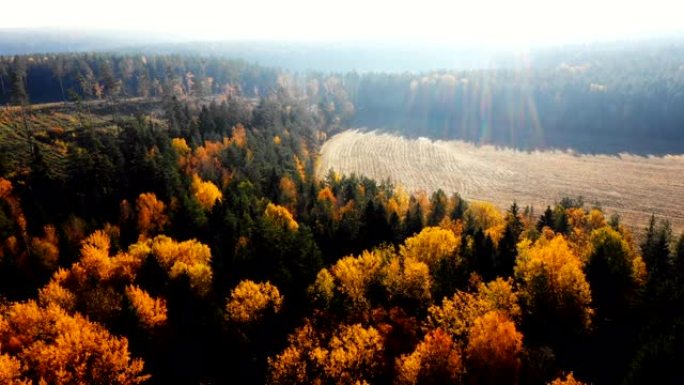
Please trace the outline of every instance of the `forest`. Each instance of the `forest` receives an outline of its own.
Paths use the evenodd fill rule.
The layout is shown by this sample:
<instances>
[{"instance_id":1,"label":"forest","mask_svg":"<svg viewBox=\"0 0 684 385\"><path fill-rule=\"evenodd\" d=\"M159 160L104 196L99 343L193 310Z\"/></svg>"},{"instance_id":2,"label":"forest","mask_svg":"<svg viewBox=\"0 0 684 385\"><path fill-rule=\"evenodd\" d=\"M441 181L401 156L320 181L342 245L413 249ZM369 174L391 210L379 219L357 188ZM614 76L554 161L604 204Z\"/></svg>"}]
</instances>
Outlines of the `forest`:
<instances>
[{"instance_id":1,"label":"forest","mask_svg":"<svg viewBox=\"0 0 684 385\"><path fill-rule=\"evenodd\" d=\"M647 71L630 62L634 72L613 72L610 59L581 69L578 64L529 72L494 70L416 74L300 74L239 61L183 55L150 55L86 53L0 57L0 184L0 382L8 384L548 384L601 384L682 383L684 355L684 234L674 234L667 222L654 219L638 232L579 197L564 198L540 212L524 202L512 202L505 213L486 202L463 200L458 194L414 192L395 184L352 175L314 174L318 150L327 137L360 122L388 126L405 120L406 135L448 136L513 145L512 138L528 138L535 123L526 115L511 117L495 101L510 97L524 112L536 107L548 141L567 134L567 147L582 142L586 122L595 122L590 131L628 139L627 144L658 129L673 147L681 145L681 70L664 61ZM475 136L474 122L486 115L491 117L490 136ZM512 118L521 136L506 137L495 122ZM449 124L463 120L462 132L451 132Z\"/></svg>"},{"instance_id":2,"label":"forest","mask_svg":"<svg viewBox=\"0 0 684 385\"><path fill-rule=\"evenodd\" d=\"M97 99L152 98L173 95L201 97L230 92L253 98L263 97L282 89L294 89L325 110L343 111L349 125L396 132L411 137L427 137L435 139L456 139L528 150L542 148L568 148L587 153L681 154L684 93L684 45L659 43L651 45L608 45L591 48L571 47L502 58L490 65L482 65L470 69L415 72L325 72L325 64L317 70L294 70L263 67L243 61L224 58L219 50L215 55L202 55L187 48L183 54L93 53L50 54L0 57L0 104L12 102L12 89L25 88L23 93L34 103Z\"/></svg>"}]
</instances>

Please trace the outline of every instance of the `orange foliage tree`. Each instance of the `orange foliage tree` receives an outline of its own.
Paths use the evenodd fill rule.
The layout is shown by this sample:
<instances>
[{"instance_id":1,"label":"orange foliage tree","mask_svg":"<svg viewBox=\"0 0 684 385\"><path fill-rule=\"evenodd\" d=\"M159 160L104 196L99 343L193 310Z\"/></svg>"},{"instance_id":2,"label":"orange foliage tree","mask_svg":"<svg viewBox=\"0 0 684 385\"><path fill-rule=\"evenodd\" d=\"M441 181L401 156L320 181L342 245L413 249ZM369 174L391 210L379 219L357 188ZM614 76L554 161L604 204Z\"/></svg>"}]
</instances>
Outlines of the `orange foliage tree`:
<instances>
[{"instance_id":1,"label":"orange foliage tree","mask_svg":"<svg viewBox=\"0 0 684 385\"><path fill-rule=\"evenodd\" d=\"M168 223L168 218L165 213L166 206L162 201L158 200L154 193L141 193L136 201L137 219L137 225L140 236L143 240L163 230L164 226Z\"/></svg>"},{"instance_id":2,"label":"orange foliage tree","mask_svg":"<svg viewBox=\"0 0 684 385\"><path fill-rule=\"evenodd\" d=\"M430 384L452 384L459 383L464 373L461 350L458 344L453 341L449 335L441 329L435 329L426 335L411 354L401 356L397 361L396 379L395 383L399 385Z\"/></svg>"},{"instance_id":3,"label":"orange foliage tree","mask_svg":"<svg viewBox=\"0 0 684 385\"><path fill-rule=\"evenodd\" d=\"M39 307L33 300L25 303L14 303L2 309L0 316L0 364L14 370L9 376L15 378L22 376L36 383L63 384L116 384L125 385L145 383L149 376L142 374L144 362L139 359L131 359L126 338L113 336L103 327L86 319L78 314L70 315L58 306ZM21 374L16 373L16 361L21 363ZM1 367L0 372L7 370Z\"/></svg>"},{"instance_id":4,"label":"orange foliage tree","mask_svg":"<svg viewBox=\"0 0 684 385\"><path fill-rule=\"evenodd\" d=\"M469 334L466 353L470 379L472 383L483 384L515 384L521 363L520 359L522 351L522 334L517 331L514 323L503 313L496 311L491 311L475 320Z\"/></svg>"},{"instance_id":5,"label":"orange foliage tree","mask_svg":"<svg viewBox=\"0 0 684 385\"><path fill-rule=\"evenodd\" d=\"M154 298L147 293L146 291L137 286L130 285L126 287L126 295L133 311L134 311L138 318L140 325L147 329L152 329L164 325L167 320L167 312L166 301L162 298Z\"/></svg>"},{"instance_id":6,"label":"orange foliage tree","mask_svg":"<svg viewBox=\"0 0 684 385\"><path fill-rule=\"evenodd\" d=\"M548 383L550 385L587 385L587 384L581 381L575 379L572 372L571 372L567 374L565 378L559 377Z\"/></svg>"}]
</instances>

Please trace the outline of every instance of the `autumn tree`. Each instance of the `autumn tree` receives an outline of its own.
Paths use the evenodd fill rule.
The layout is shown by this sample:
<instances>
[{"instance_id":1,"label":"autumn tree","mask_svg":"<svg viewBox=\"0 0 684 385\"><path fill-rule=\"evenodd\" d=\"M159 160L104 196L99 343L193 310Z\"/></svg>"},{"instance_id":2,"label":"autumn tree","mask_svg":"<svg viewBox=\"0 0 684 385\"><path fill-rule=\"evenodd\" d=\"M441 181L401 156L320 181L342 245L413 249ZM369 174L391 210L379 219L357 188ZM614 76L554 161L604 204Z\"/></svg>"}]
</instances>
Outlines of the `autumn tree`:
<instances>
[{"instance_id":1,"label":"autumn tree","mask_svg":"<svg viewBox=\"0 0 684 385\"><path fill-rule=\"evenodd\" d=\"M520 319L521 311L519 303L518 294L514 289L511 280L504 280L500 278L490 282L478 284L476 292L457 291L451 298L443 298L441 305L432 305L428 310L427 324L434 329L439 328L449 333L454 339L461 339L465 338L473 326L476 319L490 312L497 312L503 315L508 319L516 321Z\"/></svg>"},{"instance_id":2,"label":"autumn tree","mask_svg":"<svg viewBox=\"0 0 684 385\"><path fill-rule=\"evenodd\" d=\"M436 271L442 261L448 258L457 258L457 251L460 245L460 239L456 238L453 232L448 230L436 227L427 227L418 234L405 240L405 244L400 247L400 254L406 257L411 257L418 261L424 262L430 267L431 271Z\"/></svg>"},{"instance_id":3,"label":"autumn tree","mask_svg":"<svg viewBox=\"0 0 684 385\"><path fill-rule=\"evenodd\" d=\"M279 186L279 202L291 212L295 212L297 205L297 188L295 182L288 176L284 176L280 179Z\"/></svg>"},{"instance_id":4,"label":"autumn tree","mask_svg":"<svg viewBox=\"0 0 684 385\"><path fill-rule=\"evenodd\" d=\"M239 324L257 322L269 314L275 314L279 312L283 302L283 298L277 288L268 282L264 283L256 283L250 280L243 280L231 292L226 305L226 316L229 321Z\"/></svg>"},{"instance_id":5,"label":"autumn tree","mask_svg":"<svg viewBox=\"0 0 684 385\"><path fill-rule=\"evenodd\" d=\"M210 181L203 181L197 174L193 174L192 177L191 188L193 195L195 198L205 210L211 210L217 202L221 201L223 197L222 193L215 184Z\"/></svg>"},{"instance_id":6,"label":"autumn tree","mask_svg":"<svg viewBox=\"0 0 684 385\"><path fill-rule=\"evenodd\" d=\"M44 234L43 237L31 237L31 251L40 267L48 271L54 270L58 266L59 252L59 241L55 227L51 225L46 225L43 229Z\"/></svg>"},{"instance_id":7,"label":"autumn tree","mask_svg":"<svg viewBox=\"0 0 684 385\"><path fill-rule=\"evenodd\" d=\"M453 341L449 334L438 328L428 333L411 354L404 355L397 359L396 366L397 366L395 384L407 385L422 384L457 384L461 382L465 370L461 350L458 344Z\"/></svg>"},{"instance_id":8,"label":"autumn tree","mask_svg":"<svg viewBox=\"0 0 684 385\"><path fill-rule=\"evenodd\" d=\"M339 260L331 269L331 273L335 279L337 289L343 296L345 302L350 312L369 310L370 305L370 301L368 297L368 293L372 286L379 283L382 266L382 259L378 253L374 252L365 251L357 257L348 256Z\"/></svg>"},{"instance_id":9,"label":"autumn tree","mask_svg":"<svg viewBox=\"0 0 684 385\"><path fill-rule=\"evenodd\" d=\"M502 313L495 311L491 311L476 319L469 333L467 346L465 352L469 370L468 375L470 384L503 384L508 383L513 384L517 383L517 378L521 363L522 343L522 334L517 331L515 324Z\"/></svg>"},{"instance_id":10,"label":"autumn tree","mask_svg":"<svg viewBox=\"0 0 684 385\"><path fill-rule=\"evenodd\" d=\"M143 383L150 377L143 374L143 361L139 359L131 359L126 338L113 336L103 327L90 321L78 314L71 315L56 305L41 307L32 301L24 303L14 303L3 309L0 319L1 362L16 368L16 359L21 363L21 375L35 383L75 384L82 383L92 383L130 385Z\"/></svg>"},{"instance_id":11,"label":"autumn tree","mask_svg":"<svg viewBox=\"0 0 684 385\"><path fill-rule=\"evenodd\" d=\"M151 296L144 290L137 286L131 285L126 287L126 294L131 308L136 315L141 326L146 329L153 329L165 325L167 321L167 312L166 301L162 298L154 298Z\"/></svg>"},{"instance_id":12,"label":"autumn tree","mask_svg":"<svg viewBox=\"0 0 684 385\"><path fill-rule=\"evenodd\" d=\"M527 238L518 245L518 257L515 268L515 275L521 286L521 300L526 310L535 319L540 331L545 327L559 328L558 334L565 328L576 331L584 330L590 325L592 316L594 311L591 307L591 291L582 268L582 263L579 257L573 254L563 236L548 231L533 244Z\"/></svg>"},{"instance_id":13,"label":"autumn tree","mask_svg":"<svg viewBox=\"0 0 684 385\"><path fill-rule=\"evenodd\" d=\"M372 326L364 327L360 324L340 325L328 336L319 334L308 324L293 333L290 337L290 345L280 354L273 358L269 359L269 384L326 383L345 385L349 384L370 383L382 372L383 339L379 331Z\"/></svg>"},{"instance_id":14,"label":"autumn tree","mask_svg":"<svg viewBox=\"0 0 684 385\"><path fill-rule=\"evenodd\" d=\"M428 266L412 257L393 256L385 267L383 277L383 285L387 288L389 299L397 303L404 304L407 309L415 309L426 308L431 301L431 290L432 280Z\"/></svg>"},{"instance_id":15,"label":"autumn tree","mask_svg":"<svg viewBox=\"0 0 684 385\"><path fill-rule=\"evenodd\" d=\"M270 223L278 227L294 232L298 230L299 224L295 220L291 212L285 207L269 203L266 208L264 215L265 219Z\"/></svg>"},{"instance_id":16,"label":"autumn tree","mask_svg":"<svg viewBox=\"0 0 684 385\"><path fill-rule=\"evenodd\" d=\"M161 267L165 269L170 278L175 279L182 277L188 277L190 286L194 292L201 296L208 294L211 288L213 273L211 267L211 253L210 248L194 239L180 242L178 242L164 235L160 235L151 240L150 245L144 244L133 245L134 250L141 254L151 251Z\"/></svg>"},{"instance_id":17,"label":"autumn tree","mask_svg":"<svg viewBox=\"0 0 684 385\"><path fill-rule=\"evenodd\" d=\"M164 203L158 199L154 193L141 193L136 201L136 209L138 217L137 222L137 227L140 234L140 239L144 240L162 231L168 222L168 218L165 212L166 207Z\"/></svg>"},{"instance_id":18,"label":"autumn tree","mask_svg":"<svg viewBox=\"0 0 684 385\"><path fill-rule=\"evenodd\" d=\"M637 291L646 281L646 267L641 257L634 252L620 234L611 228L606 226L595 230L591 232L590 240L591 250L586 268L587 278L591 286L593 299L599 313L606 317L612 317L625 310L629 304L634 302Z\"/></svg>"},{"instance_id":19,"label":"autumn tree","mask_svg":"<svg viewBox=\"0 0 684 385\"><path fill-rule=\"evenodd\" d=\"M504 219L501 213L493 204L486 202L481 202L477 201L470 204L464 215L468 219L466 222L466 226L470 228L479 228L488 236L489 236L496 245L502 237L505 225Z\"/></svg>"}]
</instances>

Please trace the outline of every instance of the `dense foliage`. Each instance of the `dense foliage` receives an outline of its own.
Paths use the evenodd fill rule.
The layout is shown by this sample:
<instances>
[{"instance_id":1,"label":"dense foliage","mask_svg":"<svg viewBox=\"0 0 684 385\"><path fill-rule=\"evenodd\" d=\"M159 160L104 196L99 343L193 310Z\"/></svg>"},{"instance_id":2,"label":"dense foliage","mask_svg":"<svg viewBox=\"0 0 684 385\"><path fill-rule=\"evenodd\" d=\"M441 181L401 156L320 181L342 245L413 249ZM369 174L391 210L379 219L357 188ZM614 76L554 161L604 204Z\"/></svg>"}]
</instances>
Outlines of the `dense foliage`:
<instances>
[{"instance_id":1,"label":"dense foliage","mask_svg":"<svg viewBox=\"0 0 684 385\"><path fill-rule=\"evenodd\" d=\"M338 77L328 77L320 93L288 86L286 73L273 88L258 89L258 99L231 92L211 101L184 94L163 94L143 116L125 117L118 108L127 104L112 97L106 109L85 110L87 102L34 109L26 103L0 111L0 291L0 379L5 383L224 383L437 384L441 383L538 384L611 383L645 383L656 375L665 383L682 383L680 365L684 356L684 235L675 240L668 224L654 221L637 237L615 217L607 221L600 209L585 207L581 200L565 199L542 213L514 204L504 213L485 202L468 202L440 191L408 193L399 187L351 175L314 176L315 154L324 139L348 123L354 108L347 104ZM171 57L155 59L183 68L202 61ZM245 73L265 71L246 65L231 83L252 84ZM113 71L114 79L126 90L128 79ZM82 60L123 60L116 57L84 56Z\"/></svg>"}]
</instances>

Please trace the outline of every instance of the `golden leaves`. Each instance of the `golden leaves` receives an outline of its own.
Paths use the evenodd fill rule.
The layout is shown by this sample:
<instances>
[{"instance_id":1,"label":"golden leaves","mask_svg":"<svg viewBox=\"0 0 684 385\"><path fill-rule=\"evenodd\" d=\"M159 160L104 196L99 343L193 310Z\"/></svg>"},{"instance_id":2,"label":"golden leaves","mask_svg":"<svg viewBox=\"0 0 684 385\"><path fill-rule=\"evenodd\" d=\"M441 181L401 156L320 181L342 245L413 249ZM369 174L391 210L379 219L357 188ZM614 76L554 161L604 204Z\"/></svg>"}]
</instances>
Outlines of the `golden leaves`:
<instances>
[{"instance_id":1,"label":"golden leaves","mask_svg":"<svg viewBox=\"0 0 684 385\"><path fill-rule=\"evenodd\" d=\"M537 303L547 301L556 309L560 311L568 310L574 313L578 311L584 327L589 327L593 311L589 306L591 302L591 292L582 268L582 262L571 250L563 235L550 235L541 237L532 245L529 240L524 240L519 243L518 248L519 255L516 261L515 272L516 277L523 283L523 299L532 307Z\"/></svg>"},{"instance_id":2,"label":"golden leaves","mask_svg":"<svg viewBox=\"0 0 684 385\"><path fill-rule=\"evenodd\" d=\"M126 295L130 303L133 310L136 314L139 322L144 328L151 329L164 325L167 320L167 314L166 301L162 298L153 298L148 293L137 286L131 285L126 286Z\"/></svg>"},{"instance_id":3,"label":"golden leaves","mask_svg":"<svg viewBox=\"0 0 684 385\"><path fill-rule=\"evenodd\" d=\"M390 298L397 297L407 298L419 301L418 303L429 303L431 299L431 291L432 280L428 266L423 262L419 261L412 257L393 257L384 270L384 284L388 291Z\"/></svg>"},{"instance_id":4,"label":"golden leaves","mask_svg":"<svg viewBox=\"0 0 684 385\"><path fill-rule=\"evenodd\" d=\"M260 320L269 312L278 313L282 305L283 298L276 286L269 283L256 283L250 280L242 280L231 292L226 307L227 319L233 322L240 323L245 323L256 322Z\"/></svg>"},{"instance_id":5,"label":"golden leaves","mask_svg":"<svg viewBox=\"0 0 684 385\"><path fill-rule=\"evenodd\" d=\"M496 245L503 235L505 224L504 218L500 211L492 204L487 202L474 201L470 203L469 207L464 216L474 221L473 225L482 229L486 235L488 235Z\"/></svg>"},{"instance_id":6,"label":"golden leaves","mask_svg":"<svg viewBox=\"0 0 684 385\"><path fill-rule=\"evenodd\" d=\"M0 343L4 353L0 361L0 375L19 376L10 372L16 368L16 360L21 361L21 374L36 382L41 381L62 384L101 383L125 385L144 383L149 376L142 375L143 365L142 360L130 358L127 339L113 336L103 327L90 321L77 314L71 316L58 306L39 307L34 301L23 303L12 303L0 317Z\"/></svg>"},{"instance_id":7,"label":"golden leaves","mask_svg":"<svg viewBox=\"0 0 684 385\"><path fill-rule=\"evenodd\" d=\"M382 364L383 339L378 330L371 326L367 327L357 324L339 326L327 340L321 335L317 335L311 325L307 324L290 335L290 345L280 354L273 359L269 359L269 384L321 383L346 384L369 383L380 371Z\"/></svg>"},{"instance_id":8,"label":"golden leaves","mask_svg":"<svg viewBox=\"0 0 684 385\"><path fill-rule=\"evenodd\" d=\"M244 148L247 142L247 137L246 130L242 124L238 123L234 128L233 126L233 130L231 138L232 142L235 143L236 146L240 148Z\"/></svg>"},{"instance_id":9,"label":"golden leaves","mask_svg":"<svg viewBox=\"0 0 684 385\"><path fill-rule=\"evenodd\" d=\"M168 218L165 213L165 205L162 201L158 200L154 193L141 193L136 201L136 207L138 215L137 224L140 235L140 239L145 239L154 234L162 230L168 222Z\"/></svg>"},{"instance_id":10,"label":"golden leaves","mask_svg":"<svg viewBox=\"0 0 684 385\"><path fill-rule=\"evenodd\" d=\"M411 354L403 356L397 360L397 377L394 383L401 385L453 383L457 383L463 374L464 368L459 347L443 329L435 329L428 333Z\"/></svg>"},{"instance_id":11,"label":"golden leaves","mask_svg":"<svg viewBox=\"0 0 684 385\"><path fill-rule=\"evenodd\" d=\"M151 243L151 250L159 263L167 272L170 278L176 278L182 275L188 276L191 288L200 295L205 295L211 290L212 274L210 265L211 257L211 252L209 247L193 239L188 241L178 242L164 235L161 235L154 238Z\"/></svg>"},{"instance_id":12,"label":"golden leaves","mask_svg":"<svg viewBox=\"0 0 684 385\"><path fill-rule=\"evenodd\" d=\"M287 176L283 176L280 180L279 184L280 196L280 201L290 212L294 212L296 208L297 202L297 190L295 182L291 178Z\"/></svg>"},{"instance_id":13,"label":"golden leaves","mask_svg":"<svg viewBox=\"0 0 684 385\"><path fill-rule=\"evenodd\" d=\"M215 184L210 181L203 181L197 174L193 174L192 177L191 188L193 195L205 210L211 210L218 200L219 203L222 200L223 196L221 192Z\"/></svg>"},{"instance_id":14,"label":"golden leaves","mask_svg":"<svg viewBox=\"0 0 684 385\"><path fill-rule=\"evenodd\" d=\"M382 260L376 252L363 251L361 255L357 257L349 256L341 259L331 268L332 275L339 281L338 290L347 297L353 309L360 310L368 308L369 304L366 295L367 291L374 280L378 279L378 274L382 266Z\"/></svg>"},{"instance_id":15,"label":"golden leaves","mask_svg":"<svg viewBox=\"0 0 684 385\"><path fill-rule=\"evenodd\" d=\"M31 385L30 381L22 376L21 367L21 362L17 359L7 354L0 354L0 383L8 385Z\"/></svg>"},{"instance_id":16,"label":"golden leaves","mask_svg":"<svg viewBox=\"0 0 684 385\"><path fill-rule=\"evenodd\" d=\"M39 290L39 301L41 305L46 306L50 304L55 304L66 310L71 311L75 308L77 299L75 294L61 285L54 277L46 286Z\"/></svg>"},{"instance_id":17,"label":"golden leaves","mask_svg":"<svg viewBox=\"0 0 684 385\"><path fill-rule=\"evenodd\" d=\"M269 203L266 208L264 214L266 219L273 224L279 227L284 228L290 231L294 232L299 229L299 225L294 219L291 212L285 207Z\"/></svg>"},{"instance_id":18,"label":"golden leaves","mask_svg":"<svg viewBox=\"0 0 684 385\"><path fill-rule=\"evenodd\" d=\"M185 139L181 138L173 138L171 144L171 145L174 150L178 155L183 157L188 155L191 151L191 150L187 143Z\"/></svg>"},{"instance_id":19,"label":"golden leaves","mask_svg":"<svg viewBox=\"0 0 684 385\"><path fill-rule=\"evenodd\" d=\"M359 324L341 326L331 339L327 348L316 348L313 353L327 377L334 379L339 383L354 383L355 380L363 378L364 374L371 376L379 368L381 360L379 356L383 348L382 338L377 330L372 327L365 328Z\"/></svg>"},{"instance_id":20,"label":"golden leaves","mask_svg":"<svg viewBox=\"0 0 684 385\"><path fill-rule=\"evenodd\" d=\"M467 359L472 376L478 379L474 383L488 383L495 384L505 382L514 383L520 366L520 357L522 350L522 334L517 331L514 323L502 313L497 311L491 311L476 319L470 331L466 351Z\"/></svg>"},{"instance_id":21,"label":"golden leaves","mask_svg":"<svg viewBox=\"0 0 684 385\"><path fill-rule=\"evenodd\" d=\"M5 199L9 197L12 192L13 188L12 183L8 180L1 177L0 178L0 199Z\"/></svg>"},{"instance_id":22,"label":"golden leaves","mask_svg":"<svg viewBox=\"0 0 684 385\"><path fill-rule=\"evenodd\" d=\"M436 270L442 260L455 255L461 240L457 238L452 231L437 227L426 227L418 234L407 239L400 249L400 254L407 258L412 258L418 261L426 263L432 271Z\"/></svg>"},{"instance_id":23,"label":"golden leaves","mask_svg":"<svg viewBox=\"0 0 684 385\"><path fill-rule=\"evenodd\" d=\"M586 383L579 381L575 379L572 372L571 372L567 374L565 378L563 378L559 377L548 383L550 385L586 385Z\"/></svg>"},{"instance_id":24,"label":"golden leaves","mask_svg":"<svg viewBox=\"0 0 684 385\"><path fill-rule=\"evenodd\" d=\"M312 301L319 306L326 307L330 304L334 296L335 285L334 278L326 268L320 270L317 275L313 285L308 288L308 294Z\"/></svg>"},{"instance_id":25,"label":"golden leaves","mask_svg":"<svg viewBox=\"0 0 684 385\"><path fill-rule=\"evenodd\" d=\"M517 293L514 291L511 279L505 280L499 278L486 284L480 282L477 292L473 293L458 291L450 298L444 298L440 306L433 305L428 310L427 324L434 328L440 328L448 332L456 338L462 338L468 334L476 319L492 311L496 311L510 319L515 320L519 318L521 314Z\"/></svg>"}]
</instances>

